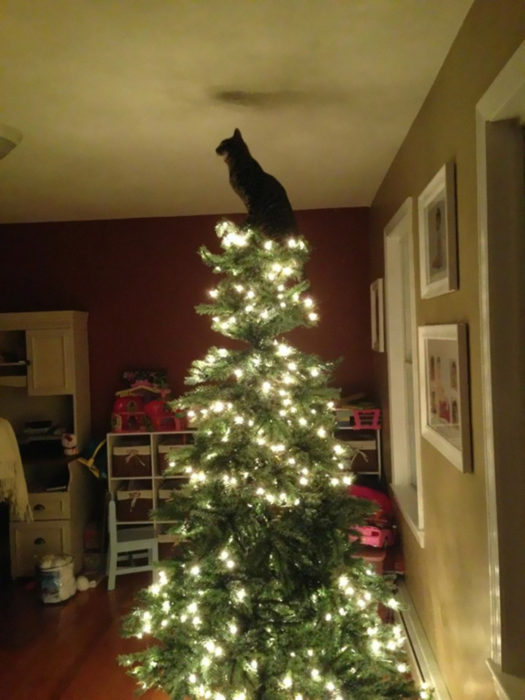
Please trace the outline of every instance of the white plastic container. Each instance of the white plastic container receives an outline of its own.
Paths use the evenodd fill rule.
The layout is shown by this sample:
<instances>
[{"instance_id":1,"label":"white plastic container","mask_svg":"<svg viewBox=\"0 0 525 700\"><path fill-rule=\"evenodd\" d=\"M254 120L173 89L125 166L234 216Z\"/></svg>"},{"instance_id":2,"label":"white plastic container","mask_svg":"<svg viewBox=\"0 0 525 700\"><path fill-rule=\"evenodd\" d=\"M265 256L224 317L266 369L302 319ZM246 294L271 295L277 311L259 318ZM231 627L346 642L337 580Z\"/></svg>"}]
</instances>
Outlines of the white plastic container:
<instances>
[{"instance_id":1,"label":"white plastic container","mask_svg":"<svg viewBox=\"0 0 525 700\"><path fill-rule=\"evenodd\" d=\"M43 603L57 603L64 602L76 594L76 580L74 575L73 558L69 555L46 555L40 559L38 567L38 577L40 592L40 596Z\"/></svg>"}]
</instances>

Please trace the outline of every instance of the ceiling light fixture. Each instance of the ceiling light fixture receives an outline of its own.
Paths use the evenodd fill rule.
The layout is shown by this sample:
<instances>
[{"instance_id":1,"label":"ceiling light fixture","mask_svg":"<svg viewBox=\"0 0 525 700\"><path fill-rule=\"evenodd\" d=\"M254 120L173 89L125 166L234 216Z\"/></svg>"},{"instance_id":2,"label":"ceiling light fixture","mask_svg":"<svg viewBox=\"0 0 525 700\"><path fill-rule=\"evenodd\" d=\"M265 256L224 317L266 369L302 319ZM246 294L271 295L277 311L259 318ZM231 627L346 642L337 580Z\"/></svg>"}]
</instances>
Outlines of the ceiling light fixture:
<instances>
[{"instance_id":1,"label":"ceiling light fixture","mask_svg":"<svg viewBox=\"0 0 525 700\"><path fill-rule=\"evenodd\" d=\"M17 129L0 123L0 159L4 158L13 148L19 144L23 136L21 132Z\"/></svg>"}]
</instances>

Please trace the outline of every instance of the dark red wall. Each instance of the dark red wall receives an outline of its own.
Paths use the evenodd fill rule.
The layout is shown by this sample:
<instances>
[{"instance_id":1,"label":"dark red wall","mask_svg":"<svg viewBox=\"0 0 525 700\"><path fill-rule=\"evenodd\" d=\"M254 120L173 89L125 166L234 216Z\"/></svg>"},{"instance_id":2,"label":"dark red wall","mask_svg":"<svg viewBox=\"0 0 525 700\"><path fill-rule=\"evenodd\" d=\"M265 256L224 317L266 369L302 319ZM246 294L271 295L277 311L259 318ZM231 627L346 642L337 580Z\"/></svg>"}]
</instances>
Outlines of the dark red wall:
<instances>
[{"instance_id":1,"label":"dark red wall","mask_svg":"<svg viewBox=\"0 0 525 700\"><path fill-rule=\"evenodd\" d=\"M218 249L214 229L218 216L6 225L0 226L0 312L75 309L88 311L93 432L98 435L108 431L113 394L119 388L122 371L128 368L165 368L175 396L185 391L184 378L192 361L202 356L211 344L228 344L227 340L210 330L208 317L198 316L193 309L196 304L209 299L205 293L215 282L213 275L196 254L201 244ZM316 329L297 329L289 339L304 351L316 353L326 360L344 359L334 373L334 385L340 387L344 394L372 390L372 360L370 346L368 209L305 210L297 213L300 231L311 243L313 252L306 269L322 320Z\"/></svg>"}]
</instances>

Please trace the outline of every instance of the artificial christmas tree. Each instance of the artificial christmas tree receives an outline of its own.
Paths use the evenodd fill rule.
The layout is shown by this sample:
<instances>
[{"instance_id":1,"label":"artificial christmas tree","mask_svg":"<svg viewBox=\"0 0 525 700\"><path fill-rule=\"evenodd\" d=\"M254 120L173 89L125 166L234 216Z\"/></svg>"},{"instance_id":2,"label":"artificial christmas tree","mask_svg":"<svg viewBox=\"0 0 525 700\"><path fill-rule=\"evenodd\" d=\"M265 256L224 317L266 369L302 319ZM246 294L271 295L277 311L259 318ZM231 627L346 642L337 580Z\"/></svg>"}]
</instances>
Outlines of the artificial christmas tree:
<instances>
[{"instance_id":1,"label":"artificial christmas tree","mask_svg":"<svg viewBox=\"0 0 525 700\"><path fill-rule=\"evenodd\" d=\"M302 272L310 250L300 235L270 239L253 230L221 221L216 230L223 250L219 255L201 248L201 257L222 279L210 293L211 302L196 309L212 316L213 329L238 342L229 347L211 347L204 358L193 363L188 382L196 387L176 402L189 410L196 425L194 444L173 452L173 472L187 474L188 482L162 509L161 518L174 521L172 530L181 540L179 556L161 566L156 583L141 593L141 605L126 619L125 634L152 637L150 648L122 658L141 688L161 687L172 699L252 700L375 699L413 697L417 694L408 676L400 627L382 622L378 606L397 607L390 586L357 556L358 546L349 536L352 526L363 523L370 504L349 496L349 451L334 438L333 401L338 394L328 386L332 366L291 346L282 335L299 325L315 325L319 318Z\"/></svg>"}]
</instances>

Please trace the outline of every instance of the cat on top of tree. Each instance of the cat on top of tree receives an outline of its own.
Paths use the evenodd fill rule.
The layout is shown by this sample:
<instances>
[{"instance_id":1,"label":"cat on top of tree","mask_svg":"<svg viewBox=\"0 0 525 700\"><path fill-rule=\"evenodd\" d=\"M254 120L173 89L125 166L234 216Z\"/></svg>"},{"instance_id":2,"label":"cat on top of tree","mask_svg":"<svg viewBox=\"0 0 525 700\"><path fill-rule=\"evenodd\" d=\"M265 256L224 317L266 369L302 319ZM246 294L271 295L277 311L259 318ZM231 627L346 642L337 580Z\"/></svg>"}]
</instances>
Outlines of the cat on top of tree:
<instances>
[{"instance_id":1,"label":"cat on top of tree","mask_svg":"<svg viewBox=\"0 0 525 700\"><path fill-rule=\"evenodd\" d=\"M243 227L250 227L258 230L262 235L277 239L297 233L297 227L294 215L285 189L277 179L264 171L257 161L252 157L239 129L236 128L232 137L224 139L216 149L216 153L224 158L229 170L229 179L233 189L239 196L248 210L248 216L244 223Z\"/></svg>"},{"instance_id":2,"label":"cat on top of tree","mask_svg":"<svg viewBox=\"0 0 525 700\"><path fill-rule=\"evenodd\" d=\"M307 241L297 232L290 204L282 186L255 163L237 129L233 137L222 142L216 151L226 156L232 184L248 207L248 218L241 228L223 220L215 227L222 253L200 247L201 258L221 279L209 293L211 302L196 306L197 313L211 315L213 330L239 342L235 348L213 347L192 364L186 383L194 388L175 401L194 421L193 443L173 450L165 477L185 477L157 513L178 543L175 556L160 563L153 585L140 593L138 606L125 620L124 635L152 640L148 647L120 659L143 691L160 687L171 700L377 700L431 697L428 688L416 689L409 672L402 627L384 620L379 611L398 609L392 586L359 556L359 542L350 536L372 511L369 502L348 495L353 451L335 438L334 401L340 393L329 385L332 364L292 346L283 335L299 326L314 327L319 319L303 269L311 253Z\"/></svg>"}]
</instances>

